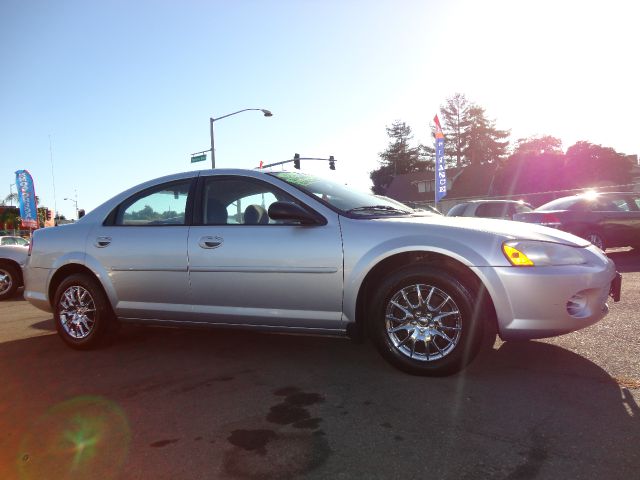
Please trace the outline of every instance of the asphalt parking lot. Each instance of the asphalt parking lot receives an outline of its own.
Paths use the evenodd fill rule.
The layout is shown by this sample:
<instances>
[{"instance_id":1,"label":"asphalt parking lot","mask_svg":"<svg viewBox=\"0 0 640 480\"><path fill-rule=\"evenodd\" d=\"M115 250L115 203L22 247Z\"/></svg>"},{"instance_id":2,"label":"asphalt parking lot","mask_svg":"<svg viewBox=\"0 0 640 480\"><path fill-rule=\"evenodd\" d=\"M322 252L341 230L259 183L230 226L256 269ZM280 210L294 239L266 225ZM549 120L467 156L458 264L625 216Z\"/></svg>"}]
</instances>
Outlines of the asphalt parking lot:
<instances>
[{"instance_id":1,"label":"asphalt parking lot","mask_svg":"<svg viewBox=\"0 0 640 480\"><path fill-rule=\"evenodd\" d=\"M448 378L416 378L395 370L379 357L370 343L359 345L340 339L225 331L123 328L116 342L93 352L75 352L64 346L54 333L51 315L33 308L19 296L0 305L0 479L92 478L153 479L419 478L454 479L639 478L640 470L640 255L630 249L609 253L623 275L622 299L604 320L584 330L553 339L515 343L499 341L462 373Z\"/></svg>"}]
</instances>

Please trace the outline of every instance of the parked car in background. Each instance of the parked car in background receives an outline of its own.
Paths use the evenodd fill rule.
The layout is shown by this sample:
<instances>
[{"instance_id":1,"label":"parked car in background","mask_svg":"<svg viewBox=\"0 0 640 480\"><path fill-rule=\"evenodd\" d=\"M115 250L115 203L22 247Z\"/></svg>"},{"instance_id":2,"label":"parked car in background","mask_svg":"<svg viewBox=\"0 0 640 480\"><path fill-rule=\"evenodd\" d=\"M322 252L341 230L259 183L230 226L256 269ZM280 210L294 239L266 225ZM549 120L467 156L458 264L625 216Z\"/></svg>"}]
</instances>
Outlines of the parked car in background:
<instances>
[{"instance_id":1,"label":"parked car in background","mask_svg":"<svg viewBox=\"0 0 640 480\"><path fill-rule=\"evenodd\" d=\"M585 239L603 250L612 247L632 246L636 248L640 248L640 194L636 192L609 192L603 193L589 192L583 194L559 198L543 205L530 212L524 212L516 215L515 220L557 228L572 233Z\"/></svg>"},{"instance_id":2,"label":"parked car in background","mask_svg":"<svg viewBox=\"0 0 640 480\"><path fill-rule=\"evenodd\" d=\"M457 216L474 217L491 218L512 219L516 213L530 212L534 208L529 204L523 201L507 200L472 200L456 204L447 212L446 216Z\"/></svg>"},{"instance_id":3,"label":"parked car in background","mask_svg":"<svg viewBox=\"0 0 640 480\"><path fill-rule=\"evenodd\" d=\"M14 295L17 289L23 285L23 274L22 270L26 263L28 252L28 247L20 245L5 245L0 247L0 300L4 300Z\"/></svg>"},{"instance_id":4,"label":"parked car in background","mask_svg":"<svg viewBox=\"0 0 640 480\"><path fill-rule=\"evenodd\" d=\"M0 246L5 245L14 245L27 246L29 245L29 241L22 237L18 236L0 236Z\"/></svg>"},{"instance_id":5,"label":"parked car in background","mask_svg":"<svg viewBox=\"0 0 640 480\"><path fill-rule=\"evenodd\" d=\"M283 332L347 335L357 338L367 332L383 357L395 366L414 375L447 375L462 369L475 356L486 338L522 339L554 336L589 326L606 316L608 294L619 299L620 279L610 258L584 240L556 229L520 224L516 230L506 221L472 218L457 219L409 210L395 202L349 189L341 184L299 172L218 169L178 174L150 181L117 195L73 224L34 231L26 273L25 299L52 314L60 338L73 349L93 348L117 321L156 325L234 327Z\"/></svg>"}]
</instances>

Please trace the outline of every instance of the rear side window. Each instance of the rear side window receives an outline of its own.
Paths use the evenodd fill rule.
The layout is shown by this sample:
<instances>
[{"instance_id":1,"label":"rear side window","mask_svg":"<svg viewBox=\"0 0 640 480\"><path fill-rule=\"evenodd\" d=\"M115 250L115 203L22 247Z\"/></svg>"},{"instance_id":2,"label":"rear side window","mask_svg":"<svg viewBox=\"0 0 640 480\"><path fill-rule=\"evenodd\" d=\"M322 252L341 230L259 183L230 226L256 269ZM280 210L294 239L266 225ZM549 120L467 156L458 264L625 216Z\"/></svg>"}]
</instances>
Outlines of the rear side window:
<instances>
[{"instance_id":1,"label":"rear side window","mask_svg":"<svg viewBox=\"0 0 640 480\"><path fill-rule=\"evenodd\" d=\"M624 199L617 198L611 197L599 197L588 203L589 209L593 211L604 212L614 212L629 211L629 206Z\"/></svg>"},{"instance_id":2,"label":"rear side window","mask_svg":"<svg viewBox=\"0 0 640 480\"><path fill-rule=\"evenodd\" d=\"M191 179L162 185L146 191L131 198L121 205L115 224L123 226L147 226L170 225L185 225L188 193L191 185Z\"/></svg>"},{"instance_id":3,"label":"rear side window","mask_svg":"<svg viewBox=\"0 0 640 480\"><path fill-rule=\"evenodd\" d=\"M479 205L476 210L476 217L493 218L501 218L509 216L509 203L484 203Z\"/></svg>"}]
</instances>

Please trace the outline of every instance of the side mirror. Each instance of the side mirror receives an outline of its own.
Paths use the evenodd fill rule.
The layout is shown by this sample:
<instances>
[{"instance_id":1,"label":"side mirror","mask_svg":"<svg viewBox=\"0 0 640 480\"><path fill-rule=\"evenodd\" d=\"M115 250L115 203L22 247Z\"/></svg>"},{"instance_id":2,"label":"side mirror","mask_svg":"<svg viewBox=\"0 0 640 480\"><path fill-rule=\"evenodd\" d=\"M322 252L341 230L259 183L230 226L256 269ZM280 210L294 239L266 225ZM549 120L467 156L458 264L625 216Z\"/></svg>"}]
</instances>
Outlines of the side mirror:
<instances>
[{"instance_id":1,"label":"side mirror","mask_svg":"<svg viewBox=\"0 0 640 480\"><path fill-rule=\"evenodd\" d=\"M269 217L274 220L282 220L297 221L304 225L315 225L321 223L318 218L297 204L290 202L283 202L279 201L271 204L268 210Z\"/></svg>"}]
</instances>

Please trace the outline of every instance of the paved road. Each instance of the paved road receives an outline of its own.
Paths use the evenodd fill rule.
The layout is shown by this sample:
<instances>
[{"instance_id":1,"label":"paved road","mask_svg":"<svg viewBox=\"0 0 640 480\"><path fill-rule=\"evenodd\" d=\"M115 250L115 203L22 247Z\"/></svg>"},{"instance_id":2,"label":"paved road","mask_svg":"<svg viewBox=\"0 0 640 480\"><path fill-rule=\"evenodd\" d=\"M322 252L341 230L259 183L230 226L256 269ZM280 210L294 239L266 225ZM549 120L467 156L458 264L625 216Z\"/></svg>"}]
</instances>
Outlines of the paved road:
<instances>
[{"instance_id":1,"label":"paved road","mask_svg":"<svg viewBox=\"0 0 640 480\"><path fill-rule=\"evenodd\" d=\"M354 345L347 340L220 331L124 328L117 342L98 351L78 352L66 348L53 333L51 316L30 306L20 298L0 304L0 478L169 479L403 478L463 479L640 478L640 256L631 250L610 254L623 274L623 298L602 322L579 332L546 341L496 344L460 375L441 379L419 378L403 374L386 365L370 344Z\"/></svg>"}]
</instances>

